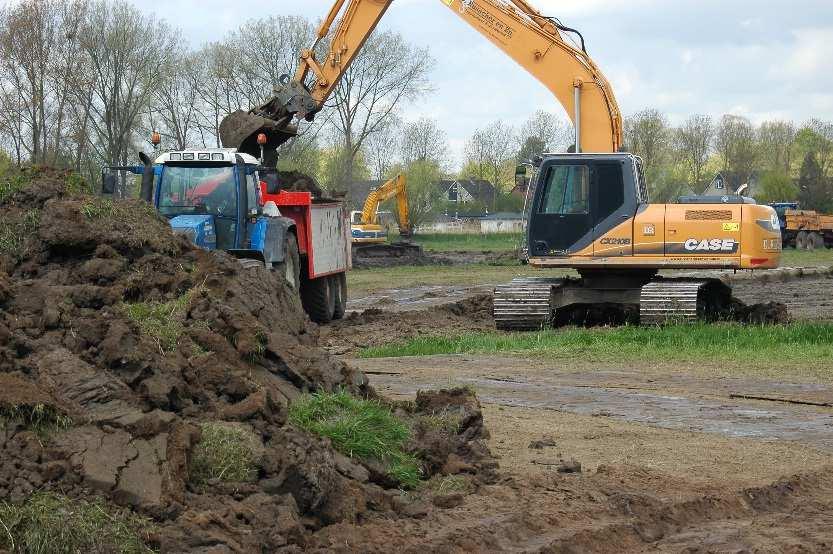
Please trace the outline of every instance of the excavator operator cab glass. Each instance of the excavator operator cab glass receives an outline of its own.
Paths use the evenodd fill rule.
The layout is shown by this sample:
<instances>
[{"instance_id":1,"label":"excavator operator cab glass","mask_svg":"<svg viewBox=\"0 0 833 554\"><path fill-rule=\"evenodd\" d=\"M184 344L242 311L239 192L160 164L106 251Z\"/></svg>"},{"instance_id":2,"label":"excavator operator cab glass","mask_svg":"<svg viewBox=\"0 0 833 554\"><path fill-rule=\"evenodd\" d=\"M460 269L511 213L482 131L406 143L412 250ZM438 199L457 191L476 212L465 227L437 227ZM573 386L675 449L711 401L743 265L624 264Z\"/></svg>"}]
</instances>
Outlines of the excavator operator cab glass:
<instances>
[{"instance_id":1,"label":"excavator operator cab glass","mask_svg":"<svg viewBox=\"0 0 833 554\"><path fill-rule=\"evenodd\" d=\"M541 205L540 213L549 214L585 214L589 212L589 167L585 165L564 165L553 167L549 173L545 186L543 199Z\"/></svg>"}]
</instances>

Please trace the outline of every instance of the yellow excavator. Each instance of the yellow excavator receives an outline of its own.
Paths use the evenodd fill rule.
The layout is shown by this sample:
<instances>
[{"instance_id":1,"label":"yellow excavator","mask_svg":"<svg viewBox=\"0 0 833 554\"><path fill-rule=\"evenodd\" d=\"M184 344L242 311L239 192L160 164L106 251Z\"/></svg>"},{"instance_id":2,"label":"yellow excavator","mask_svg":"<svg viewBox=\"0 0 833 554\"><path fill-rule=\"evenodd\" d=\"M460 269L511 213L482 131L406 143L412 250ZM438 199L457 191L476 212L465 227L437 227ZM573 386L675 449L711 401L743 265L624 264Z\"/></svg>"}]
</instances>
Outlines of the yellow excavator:
<instances>
[{"instance_id":1,"label":"yellow excavator","mask_svg":"<svg viewBox=\"0 0 833 554\"><path fill-rule=\"evenodd\" d=\"M532 268L573 268L581 275L579 279L551 278L519 279L495 289L494 314L498 329L537 329L550 324L595 319L639 321L648 324L728 317L732 309L731 290L717 278L659 278L661 269L700 269L733 270L776 268L781 256L780 224L774 210L741 196L688 197L678 204L650 204L641 158L623 150L622 117L610 84L588 54L582 34L552 17L544 16L524 0L438 0L505 53L550 90L572 119L575 131L573 153L546 154L535 160L526 203L526 259ZM271 100L248 112L235 112L220 125L223 144L258 154L257 135L264 132L272 149L297 133L296 119L312 120L333 92L345 72L394 0L336 0L319 28L316 43L301 52L295 77L285 76ZM331 35L329 47L320 57L314 53L319 42Z\"/></svg>"},{"instance_id":2,"label":"yellow excavator","mask_svg":"<svg viewBox=\"0 0 833 554\"><path fill-rule=\"evenodd\" d=\"M377 189L370 192L361 211L351 212L351 233L354 258L383 257L399 257L417 255L422 253L421 247L408 241L413 235L413 230L410 224L406 181L406 177L403 173L386 182ZM396 197L399 228L400 236L406 240L388 243L387 229L379 223L378 210L380 205L384 202Z\"/></svg>"}]
</instances>

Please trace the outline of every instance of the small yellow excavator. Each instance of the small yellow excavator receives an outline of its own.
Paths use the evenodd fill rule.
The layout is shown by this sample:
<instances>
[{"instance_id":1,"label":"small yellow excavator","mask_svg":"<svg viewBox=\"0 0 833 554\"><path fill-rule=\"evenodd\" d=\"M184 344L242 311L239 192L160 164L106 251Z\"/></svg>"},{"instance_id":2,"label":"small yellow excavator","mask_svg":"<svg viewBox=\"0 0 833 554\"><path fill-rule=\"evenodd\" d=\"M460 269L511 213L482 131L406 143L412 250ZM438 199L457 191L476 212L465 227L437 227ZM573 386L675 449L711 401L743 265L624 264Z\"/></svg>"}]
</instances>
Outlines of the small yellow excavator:
<instances>
[{"instance_id":1,"label":"small yellow excavator","mask_svg":"<svg viewBox=\"0 0 833 554\"><path fill-rule=\"evenodd\" d=\"M544 155L533 162L533 174L526 201L526 259L533 268L573 268L581 275L579 279L549 278L521 279L495 289L494 316L499 329L538 329L543 326L585 319L635 320L648 324L726 317L732 314L731 289L717 278L659 278L660 269L710 269L737 270L777 268L781 259L781 230L775 210L738 195L684 198L677 204L650 204L641 158L623 151L622 117L611 86L588 53L581 33L541 13L524 0L439 0L447 8L518 63L551 91L573 121L575 132L573 153ZM296 134L295 119L312 120L326 102L378 23L395 0L336 0L318 30L316 43L303 51L294 77L285 76L271 100L249 112L235 112L222 123L220 131L224 145L255 151L257 134L265 133L272 149ZM320 57L314 52L319 43L330 36L329 48ZM341 14L332 36L329 30Z\"/></svg>"},{"instance_id":2,"label":"small yellow excavator","mask_svg":"<svg viewBox=\"0 0 833 554\"><path fill-rule=\"evenodd\" d=\"M406 182L406 175L400 174L384 183L381 187L370 192L364 204L362 211L351 212L351 233L354 258L381 257L399 257L417 255L421 253L421 247L408 241L413 235L413 230L410 224ZM407 240L388 243L388 236L386 228L379 223L378 210L381 203L396 197L399 228L400 237Z\"/></svg>"}]
</instances>

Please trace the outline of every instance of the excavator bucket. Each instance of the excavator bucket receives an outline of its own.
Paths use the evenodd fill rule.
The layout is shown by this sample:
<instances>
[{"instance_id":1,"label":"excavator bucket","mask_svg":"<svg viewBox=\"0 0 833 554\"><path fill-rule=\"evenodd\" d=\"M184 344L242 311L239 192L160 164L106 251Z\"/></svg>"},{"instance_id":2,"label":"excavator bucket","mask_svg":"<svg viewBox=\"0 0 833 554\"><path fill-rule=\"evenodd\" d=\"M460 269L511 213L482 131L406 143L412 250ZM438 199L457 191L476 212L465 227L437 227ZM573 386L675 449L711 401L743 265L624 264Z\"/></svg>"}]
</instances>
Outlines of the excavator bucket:
<instances>
[{"instance_id":1,"label":"excavator bucket","mask_svg":"<svg viewBox=\"0 0 833 554\"><path fill-rule=\"evenodd\" d=\"M221 141L225 148L235 148L241 152L260 157L261 151L257 139L259 134L266 134L267 142L262 146L267 154L274 152L278 147L295 136L297 132L297 127L290 124L291 118L283 118L277 121L256 115L250 112L239 110L223 118L219 129Z\"/></svg>"}]
</instances>

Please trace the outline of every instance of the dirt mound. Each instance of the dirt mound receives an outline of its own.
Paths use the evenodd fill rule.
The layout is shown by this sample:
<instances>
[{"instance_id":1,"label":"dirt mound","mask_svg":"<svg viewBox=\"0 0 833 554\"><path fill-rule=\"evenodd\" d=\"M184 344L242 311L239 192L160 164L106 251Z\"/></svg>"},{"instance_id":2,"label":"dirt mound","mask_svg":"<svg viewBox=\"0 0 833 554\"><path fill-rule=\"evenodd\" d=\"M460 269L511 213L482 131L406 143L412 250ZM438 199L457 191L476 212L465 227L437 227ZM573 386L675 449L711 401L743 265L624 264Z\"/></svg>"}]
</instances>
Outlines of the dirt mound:
<instances>
[{"instance_id":1,"label":"dirt mound","mask_svg":"<svg viewBox=\"0 0 833 554\"><path fill-rule=\"evenodd\" d=\"M492 315L492 294L477 294L459 301L421 310L395 312L374 308L352 313L348 317L321 330L321 339L331 352L338 354L354 353L358 349L380 346L396 341L404 341L420 336L442 335L467 331L478 332L494 330L494 321Z\"/></svg>"},{"instance_id":2,"label":"dirt mound","mask_svg":"<svg viewBox=\"0 0 833 554\"><path fill-rule=\"evenodd\" d=\"M172 232L167 222L142 202L116 202L77 194L66 174L42 170L0 190L0 395L0 496L12 503L24 502L35 490L55 491L72 499L100 495L107 501L154 519L150 545L165 551L299 551L313 532L335 523L354 524L368 511L393 512L399 492L384 489L395 485L335 451L328 440L317 438L287 424L287 403L305 392L344 389L358 395L374 396L364 377L317 347L318 331L305 316L297 295L278 274L261 269L246 270L228 254L203 252ZM467 468L487 467L488 452L476 446L483 429L462 424L430 447L420 446L426 434L414 434L413 449L423 463L426 478L443 468L452 454ZM196 447L209 432L220 437L248 436L242 444L255 444L247 460L236 459L232 448L228 471L243 463L250 478L237 482L210 475L197 484L190 476ZM455 398L448 410L463 410L467 421L477 420L477 400ZM424 415L418 407L403 413L416 422Z\"/></svg>"},{"instance_id":3,"label":"dirt mound","mask_svg":"<svg viewBox=\"0 0 833 554\"><path fill-rule=\"evenodd\" d=\"M324 191L314 178L306 174L295 171L278 171L278 178L282 185L283 190L298 192L310 192L316 197L321 197Z\"/></svg>"}]
</instances>

